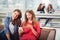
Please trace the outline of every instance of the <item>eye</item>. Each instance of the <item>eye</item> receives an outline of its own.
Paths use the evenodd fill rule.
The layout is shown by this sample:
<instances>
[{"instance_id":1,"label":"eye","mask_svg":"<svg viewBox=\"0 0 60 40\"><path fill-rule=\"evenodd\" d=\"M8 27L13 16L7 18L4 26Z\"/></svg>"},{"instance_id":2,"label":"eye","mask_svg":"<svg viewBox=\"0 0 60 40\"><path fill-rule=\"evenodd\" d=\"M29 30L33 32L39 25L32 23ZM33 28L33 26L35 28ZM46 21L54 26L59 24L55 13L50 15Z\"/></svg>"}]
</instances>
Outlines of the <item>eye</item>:
<instances>
[{"instance_id":1,"label":"eye","mask_svg":"<svg viewBox=\"0 0 60 40\"><path fill-rule=\"evenodd\" d=\"M16 14L16 13L15 12L15 14Z\"/></svg>"}]
</instances>

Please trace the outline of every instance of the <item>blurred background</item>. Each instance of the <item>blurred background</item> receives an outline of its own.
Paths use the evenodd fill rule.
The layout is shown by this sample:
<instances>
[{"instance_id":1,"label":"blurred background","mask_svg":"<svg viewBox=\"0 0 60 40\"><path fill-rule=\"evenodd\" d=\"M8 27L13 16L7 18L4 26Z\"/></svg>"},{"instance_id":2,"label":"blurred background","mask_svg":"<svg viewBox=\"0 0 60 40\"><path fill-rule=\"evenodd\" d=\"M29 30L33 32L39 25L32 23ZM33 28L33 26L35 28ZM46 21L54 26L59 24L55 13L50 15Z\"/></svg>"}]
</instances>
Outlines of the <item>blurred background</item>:
<instances>
[{"instance_id":1,"label":"blurred background","mask_svg":"<svg viewBox=\"0 0 60 40\"><path fill-rule=\"evenodd\" d=\"M60 18L60 0L54 0L52 1L52 0L0 0L0 24L3 24L3 21L4 21L4 17L6 17L6 16L11 16L12 12L14 9L20 9L22 11L23 17L25 12L28 8L29 10L33 10L35 12L35 14L37 14L38 15L38 13L40 14L37 10L37 9L40 3L43 3L45 5L46 9L49 4L52 4L53 7L55 11L53 14L50 15L56 15L54 16L55 19L54 19L50 22L50 24L53 24L53 25L48 25L49 23L48 23L47 26L55 26L55 27L57 26L58 27L60 26L59 24L60 24L60 21L59 21L60 19L59 19ZM42 20L40 20L41 21L41 23L44 23L44 22L42 22ZM41 14L41 15L45 15L45 14ZM49 14L46 14L46 15L49 15ZM56 22L54 23L54 22ZM48 16L47 16L48 17ZM45 20L44 20L45 21ZM52 22L53 22L53 23ZM42 24L43 25L43 24ZM58 25L57 25L58 24Z\"/></svg>"},{"instance_id":2,"label":"blurred background","mask_svg":"<svg viewBox=\"0 0 60 40\"><path fill-rule=\"evenodd\" d=\"M40 22L40 27L41 27L45 28L44 27L48 28L46 27L51 28L55 28L56 30L56 35L55 40L60 40L60 0L0 0L0 25L4 25L4 18L8 16L12 16L11 15L14 9L20 9L22 12L22 16L23 14L22 19L23 21L24 19L24 14L27 9L32 10L34 11L36 15L36 17L37 21L39 17L42 18L38 21ZM49 4L52 4L53 8L55 11L56 12L49 14L51 13L41 13L38 11L37 10L38 7L41 3L45 5L45 10L47 8ZM44 26L43 26L45 23L46 19L44 18L51 18L53 20L51 20Z\"/></svg>"}]
</instances>

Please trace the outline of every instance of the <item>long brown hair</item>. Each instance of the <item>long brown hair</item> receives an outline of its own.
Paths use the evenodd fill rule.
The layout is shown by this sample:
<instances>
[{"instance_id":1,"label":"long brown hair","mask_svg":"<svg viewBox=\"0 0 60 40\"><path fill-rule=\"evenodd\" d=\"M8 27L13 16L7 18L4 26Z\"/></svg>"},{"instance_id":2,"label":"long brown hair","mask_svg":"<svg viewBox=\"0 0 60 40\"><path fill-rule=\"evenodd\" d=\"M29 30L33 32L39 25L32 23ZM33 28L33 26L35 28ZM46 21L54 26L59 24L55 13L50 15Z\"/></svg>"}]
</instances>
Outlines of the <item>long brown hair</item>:
<instances>
[{"instance_id":1,"label":"long brown hair","mask_svg":"<svg viewBox=\"0 0 60 40\"><path fill-rule=\"evenodd\" d=\"M25 18L24 25L25 27L28 20L26 13L28 12L29 13L32 15L32 25L35 25L36 21L36 18L34 12L31 10L27 10L25 13Z\"/></svg>"},{"instance_id":2,"label":"long brown hair","mask_svg":"<svg viewBox=\"0 0 60 40\"><path fill-rule=\"evenodd\" d=\"M49 12L49 5L52 10L53 8L51 4L50 3L47 8L47 12Z\"/></svg>"},{"instance_id":3,"label":"long brown hair","mask_svg":"<svg viewBox=\"0 0 60 40\"><path fill-rule=\"evenodd\" d=\"M21 10L17 9L16 8L13 12L17 11L19 14L17 18L13 20L12 21L13 26L14 25L21 26L21 20L20 20L22 16Z\"/></svg>"}]
</instances>

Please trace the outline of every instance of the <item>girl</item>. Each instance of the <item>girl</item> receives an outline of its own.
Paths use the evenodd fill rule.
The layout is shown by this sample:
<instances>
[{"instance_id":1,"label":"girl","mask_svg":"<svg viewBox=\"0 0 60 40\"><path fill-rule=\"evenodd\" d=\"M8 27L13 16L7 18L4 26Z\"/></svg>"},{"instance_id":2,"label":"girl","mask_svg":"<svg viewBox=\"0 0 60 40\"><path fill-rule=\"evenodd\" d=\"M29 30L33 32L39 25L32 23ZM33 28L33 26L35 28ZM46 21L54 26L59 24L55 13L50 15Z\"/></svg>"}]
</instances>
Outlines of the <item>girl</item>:
<instances>
[{"instance_id":1,"label":"girl","mask_svg":"<svg viewBox=\"0 0 60 40\"><path fill-rule=\"evenodd\" d=\"M21 33L20 40L37 40L38 36L39 38L40 32L40 26L38 22L36 20L34 12L31 10L27 10L25 14L25 20L22 24L23 32Z\"/></svg>"},{"instance_id":2,"label":"girl","mask_svg":"<svg viewBox=\"0 0 60 40\"><path fill-rule=\"evenodd\" d=\"M45 8L44 4L41 3L38 8L37 11L40 11L40 13L45 13L44 7Z\"/></svg>"},{"instance_id":3,"label":"girl","mask_svg":"<svg viewBox=\"0 0 60 40\"><path fill-rule=\"evenodd\" d=\"M53 13L54 11L54 10L51 4L49 4L47 8L47 13Z\"/></svg>"},{"instance_id":4,"label":"girl","mask_svg":"<svg viewBox=\"0 0 60 40\"><path fill-rule=\"evenodd\" d=\"M54 12L54 11L53 7L50 3L47 8L47 13L51 13L50 14ZM44 23L43 27L47 25L47 23L51 21L53 19L51 18L47 18L45 24Z\"/></svg>"},{"instance_id":5,"label":"girl","mask_svg":"<svg viewBox=\"0 0 60 40\"><path fill-rule=\"evenodd\" d=\"M7 38L7 40L19 40L18 31L18 27L22 26L21 25L21 11L19 9L15 9L13 12L12 16L10 17L6 17L5 21L4 25L5 23L4 27L4 31Z\"/></svg>"}]
</instances>

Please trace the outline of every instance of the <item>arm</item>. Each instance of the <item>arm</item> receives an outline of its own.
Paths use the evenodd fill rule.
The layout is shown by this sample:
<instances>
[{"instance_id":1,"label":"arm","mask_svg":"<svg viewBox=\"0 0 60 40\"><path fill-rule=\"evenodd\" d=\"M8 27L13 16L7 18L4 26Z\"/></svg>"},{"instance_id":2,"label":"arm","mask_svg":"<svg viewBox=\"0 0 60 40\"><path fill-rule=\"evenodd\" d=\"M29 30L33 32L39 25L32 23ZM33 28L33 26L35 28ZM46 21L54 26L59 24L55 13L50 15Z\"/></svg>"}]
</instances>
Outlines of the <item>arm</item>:
<instances>
[{"instance_id":1,"label":"arm","mask_svg":"<svg viewBox=\"0 0 60 40\"><path fill-rule=\"evenodd\" d=\"M10 40L10 36L8 28L9 24L8 26L8 20L9 22L8 18L9 17L7 17L4 22L4 31L8 40Z\"/></svg>"},{"instance_id":2,"label":"arm","mask_svg":"<svg viewBox=\"0 0 60 40\"><path fill-rule=\"evenodd\" d=\"M40 33L40 26L38 22L36 25L36 30L33 28L31 28L31 29L33 33L36 37L39 37Z\"/></svg>"},{"instance_id":3,"label":"arm","mask_svg":"<svg viewBox=\"0 0 60 40\"><path fill-rule=\"evenodd\" d=\"M8 34L10 33L6 34L7 39L10 40L12 40L10 38L10 34Z\"/></svg>"}]
</instances>

